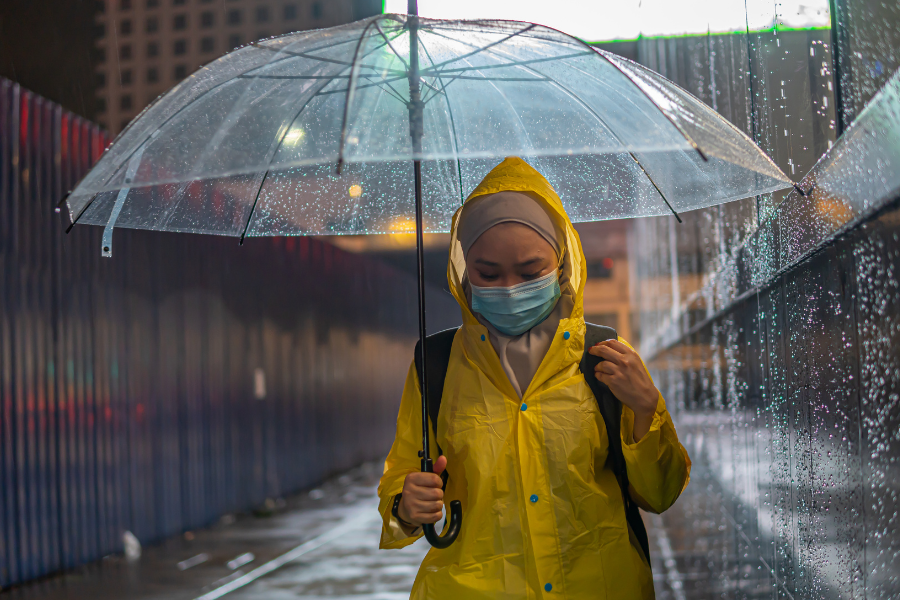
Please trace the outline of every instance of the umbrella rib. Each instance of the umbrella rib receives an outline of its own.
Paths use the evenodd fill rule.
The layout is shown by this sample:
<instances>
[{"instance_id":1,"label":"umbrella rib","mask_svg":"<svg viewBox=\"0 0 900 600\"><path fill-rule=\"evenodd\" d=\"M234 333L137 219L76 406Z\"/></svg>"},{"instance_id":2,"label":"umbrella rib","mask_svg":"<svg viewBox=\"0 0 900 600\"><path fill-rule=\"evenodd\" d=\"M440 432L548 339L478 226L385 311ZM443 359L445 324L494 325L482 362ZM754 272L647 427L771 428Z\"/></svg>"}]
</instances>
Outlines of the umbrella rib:
<instances>
[{"instance_id":1,"label":"umbrella rib","mask_svg":"<svg viewBox=\"0 0 900 600\"><path fill-rule=\"evenodd\" d=\"M279 52L294 58L304 58L351 67L353 64L346 61L324 57L302 52L295 52L283 50L279 50L262 45L257 42L251 42L249 45L259 49L277 53ZM376 71L384 72L384 70L374 65L360 64L360 68L367 68ZM396 74L401 74L398 70L391 69L387 71ZM267 65L263 65L255 68L261 68Z\"/></svg>"},{"instance_id":2,"label":"umbrella rib","mask_svg":"<svg viewBox=\"0 0 900 600\"><path fill-rule=\"evenodd\" d=\"M252 220L259 198L264 183L267 178L270 171L267 169L264 174L256 193L255 198L250 211L243 231L238 244L242 246Z\"/></svg>"},{"instance_id":3,"label":"umbrella rib","mask_svg":"<svg viewBox=\"0 0 900 600\"><path fill-rule=\"evenodd\" d=\"M456 153L456 158L461 204L464 204L465 199L462 179L461 162L459 156L459 151L458 136L456 130L453 114L448 95L446 93L446 88L440 75L437 75L436 78L440 84L446 104L454 140L454 146ZM424 42L420 41L423 50L430 63L433 62ZM441 93L436 91L432 98ZM428 101L427 99L422 101L424 105Z\"/></svg>"},{"instance_id":4,"label":"umbrella rib","mask_svg":"<svg viewBox=\"0 0 900 600\"><path fill-rule=\"evenodd\" d=\"M708 158L698 145L682 127L677 124L673 118L660 107L644 89L633 80L614 62L598 49L592 46L585 41L565 33L557 29L550 27L546 27L576 41L604 59L609 64L612 66L637 88L657 110L666 117L669 121L699 155L704 162L708 161Z\"/></svg>"},{"instance_id":5,"label":"umbrella rib","mask_svg":"<svg viewBox=\"0 0 900 600\"><path fill-rule=\"evenodd\" d=\"M337 174L341 173L343 162L343 155L345 146L350 104L352 99L355 79L358 77L358 71L354 66L360 51L367 32L372 25L377 24L378 18L371 21L363 30L357 43L350 68L350 77L348 81L347 91L345 99L339 142L337 166Z\"/></svg>"},{"instance_id":6,"label":"umbrella rib","mask_svg":"<svg viewBox=\"0 0 900 600\"><path fill-rule=\"evenodd\" d=\"M202 92L195 98L181 107L170 116L152 132L129 153L128 158L121 163L106 180L104 184L121 171L123 167L134 153L138 151L148 141L168 123L173 119L179 115L188 107L193 105L198 99L223 86L231 82L239 76L236 76L219 83ZM260 68L270 65L275 63L267 63L264 65L255 66L240 74L244 75ZM253 46L258 49L265 49L270 51L273 49L260 46ZM287 56L278 60L277 62L290 59ZM370 51L373 52L382 46L377 46ZM159 97L153 104L160 100L163 97ZM142 112L143 115L149 108L149 107ZM374 21L382 17L375 17Z\"/></svg>"},{"instance_id":7,"label":"umbrella rib","mask_svg":"<svg viewBox=\"0 0 900 600\"><path fill-rule=\"evenodd\" d=\"M395 98L405 106L407 102L402 96L400 92L393 87L389 82L384 82L387 88L383 87L379 82L372 81L368 75L362 75L362 77L375 85Z\"/></svg>"},{"instance_id":8,"label":"umbrella rib","mask_svg":"<svg viewBox=\"0 0 900 600\"><path fill-rule=\"evenodd\" d=\"M699 146L685 130L681 126L677 124L673 118L660 107L644 89L635 82L617 65L607 57L601 54L598 49L597 53L601 56L611 65L617 70L641 92L669 121L672 124L699 155L704 162L707 162L709 159Z\"/></svg>"},{"instance_id":9,"label":"umbrella rib","mask_svg":"<svg viewBox=\"0 0 900 600\"><path fill-rule=\"evenodd\" d=\"M354 89L359 90L379 86L406 79L406 77L394 77L396 78L385 79L380 82L375 82L365 85L357 85ZM470 77L461 77L464 79L469 79L481 81L515 81L515 79L496 77L478 77L472 76ZM347 92L347 88L341 88L317 93L317 95L327 95ZM435 88L423 80L423 84L434 90ZM526 79L523 81L542 81L537 79ZM371 75L361 75L361 77L371 77ZM458 78L454 77L454 79L448 82L447 85ZM432 75L432 77L437 77L437 75Z\"/></svg>"},{"instance_id":10,"label":"umbrella rib","mask_svg":"<svg viewBox=\"0 0 900 600\"><path fill-rule=\"evenodd\" d=\"M70 224L65 231L67 235L77 223L78 221L91 205L100 193L101 192L96 192L91 198L85 205L78 214L75 218Z\"/></svg>"},{"instance_id":11,"label":"umbrella rib","mask_svg":"<svg viewBox=\"0 0 900 600\"><path fill-rule=\"evenodd\" d=\"M266 157L267 167L256 193L254 201L249 212L247 220L238 245L242 245L248 231L263 186L270 172L272 160L276 156L294 123L308 106L312 100L318 94L312 94L300 108L292 118L282 133L278 142ZM321 87L323 88L329 84L325 83Z\"/></svg>"},{"instance_id":12,"label":"umbrella rib","mask_svg":"<svg viewBox=\"0 0 900 600\"><path fill-rule=\"evenodd\" d=\"M512 61L504 63L478 66L458 67L447 69L439 69L438 72L445 74L449 74L458 72L463 73L467 71L481 71L493 69L548 62L591 55L587 52L577 52L558 56L530 59L519 61ZM430 69L422 72L427 76L434 76ZM434 35L444 37L453 41L459 41L440 34L435 32Z\"/></svg>"},{"instance_id":13,"label":"umbrella rib","mask_svg":"<svg viewBox=\"0 0 900 600\"><path fill-rule=\"evenodd\" d=\"M381 36L385 41L387 45L404 66L405 71L409 71L409 67L405 60L404 60L393 46L391 42L387 37L379 25L378 25L377 18L373 23Z\"/></svg>"},{"instance_id":14,"label":"umbrella rib","mask_svg":"<svg viewBox=\"0 0 900 600\"><path fill-rule=\"evenodd\" d=\"M460 61L500 44L504 43L510 39L525 33L537 26L532 23L526 27L503 38L480 48L478 48L469 53L443 62L444 63L433 64L429 69L439 69L444 65ZM429 31L429 33L437 33L433 31Z\"/></svg>"},{"instance_id":15,"label":"umbrella rib","mask_svg":"<svg viewBox=\"0 0 900 600\"><path fill-rule=\"evenodd\" d=\"M619 136L594 109L580 98L566 86L553 78L538 71L532 67L526 66L522 67L539 75L543 75L552 84L556 86L573 99L584 107L626 150L627 146ZM633 151L627 150L628 153L650 182L679 223L683 221L652 177L643 166Z\"/></svg>"},{"instance_id":16,"label":"umbrella rib","mask_svg":"<svg viewBox=\"0 0 900 600\"><path fill-rule=\"evenodd\" d=\"M580 104L592 114L605 129L625 148L627 147L615 132L597 112L564 85L547 75L528 65L523 64L519 66L545 78L554 85L555 85ZM681 218L669 202L659 187L637 158L632 151L628 150L629 154L657 191L666 205L680 223L682 222Z\"/></svg>"},{"instance_id":17,"label":"umbrella rib","mask_svg":"<svg viewBox=\"0 0 900 600\"><path fill-rule=\"evenodd\" d=\"M565 86L551 77L526 64L522 63L517 65L545 78L587 109L610 133L623 147L628 148L611 127L603 120L601 116L575 94ZM682 220L654 180L646 170L632 151L628 150L629 154L659 194L666 205L680 224ZM626 78L628 77L623 73Z\"/></svg>"}]
</instances>

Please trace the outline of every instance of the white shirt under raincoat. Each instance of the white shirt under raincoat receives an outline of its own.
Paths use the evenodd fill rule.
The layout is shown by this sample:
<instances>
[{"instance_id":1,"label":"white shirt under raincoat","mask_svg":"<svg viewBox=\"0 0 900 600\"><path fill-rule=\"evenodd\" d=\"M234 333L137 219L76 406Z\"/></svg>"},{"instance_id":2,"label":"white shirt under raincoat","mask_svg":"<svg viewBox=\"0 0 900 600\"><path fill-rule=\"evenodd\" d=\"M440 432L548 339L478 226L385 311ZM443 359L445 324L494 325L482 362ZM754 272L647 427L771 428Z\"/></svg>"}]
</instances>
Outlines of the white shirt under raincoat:
<instances>
[{"instance_id":1,"label":"white shirt under raincoat","mask_svg":"<svg viewBox=\"0 0 900 600\"><path fill-rule=\"evenodd\" d=\"M551 185L521 159L509 158L493 170L468 199L505 190L532 192L543 200L564 236L568 255L565 266L576 303L570 317L561 319L550 348L520 400L489 341L487 332L470 310L461 284L466 264L455 234L459 213L454 216L448 277L452 292L462 308L463 325L454 339L437 428L437 440L448 460L449 477L444 502L460 499L463 510L462 531L448 549L430 549L421 566L411 593L412 600L538 599L653 599L654 593L650 568L627 524L619 485L607 463L608 441L603 418L578 366L584 351L583 293L586 271L580 240ZM632 411L624 406L621 428L632 497L645 510L660 513L672 505L689 481L690 462L660 395L650 431L634 444ZM380 548L400 548L415 542L422 534L408 537L390 513L394 496L402 491L405 475L419 470L418 451L421 447L421 400L415 367L411 364L401 401L396 434L378 490L383 526Z\"/></svg>"}]
</instances>

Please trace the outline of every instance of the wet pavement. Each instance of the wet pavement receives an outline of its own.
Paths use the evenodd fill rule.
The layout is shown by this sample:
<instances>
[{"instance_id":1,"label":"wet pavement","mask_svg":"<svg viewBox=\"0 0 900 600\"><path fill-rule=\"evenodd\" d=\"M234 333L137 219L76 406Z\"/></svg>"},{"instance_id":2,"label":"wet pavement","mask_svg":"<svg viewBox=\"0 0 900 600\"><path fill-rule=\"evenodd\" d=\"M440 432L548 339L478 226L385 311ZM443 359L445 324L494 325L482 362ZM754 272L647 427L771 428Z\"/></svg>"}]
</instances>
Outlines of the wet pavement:
<instances>
[{"instance_id":1,"label":"wet pavement","mask_svg":"<svg viewBox=\"0 0 900 600\"><path fill-rule=\"evenodd\" d=\"M129 599L214 600L223 596L229 600L285 600L302 599L406 600L420 563L428 548L424 540L399 551L378 551L380 523L375 492L382 465L371 462L331 480L316 489L272 504L253 515L228 516L212 527L141 549L141 558L131 561L118 554L93 565L5 592L0 597L33 600ZM717 499L703 483L686 491L684 496L665 516L645 515L650 533L654 576L659 600L677 600L720 597L724 590L718 587L713 572L721 566L722 549L708 542L720 539L721 518L697 520L697 513L722 515L722 510L709 504Z\"/></svg>"}]
</instances>

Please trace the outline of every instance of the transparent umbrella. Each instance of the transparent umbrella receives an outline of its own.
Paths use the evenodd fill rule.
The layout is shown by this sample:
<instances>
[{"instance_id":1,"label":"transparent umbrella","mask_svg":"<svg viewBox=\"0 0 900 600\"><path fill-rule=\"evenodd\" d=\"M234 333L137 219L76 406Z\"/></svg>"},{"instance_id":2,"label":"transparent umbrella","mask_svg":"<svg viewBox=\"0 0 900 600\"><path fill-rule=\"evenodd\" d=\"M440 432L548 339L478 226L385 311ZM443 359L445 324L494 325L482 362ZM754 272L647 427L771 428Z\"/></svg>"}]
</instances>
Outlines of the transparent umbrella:
<instances>
[{"instance_id":1,"label":"transparent umbrella","mask_svg":"<svg viewBox=\"0 0 900 600\"><path fill-rule=\"evenodd\" d=\"M417 231L420 338L425 338L422 232L448 231L453 214L484 175L506 155L523 156L549 179L575 222L684 212L793 186L791 182L749 138L693 96L652 71L546 26L512 21L448 21L419 18L413 0L408 15L386 14L336 28L290 34L253 43L210 63L172 89L135 118L67 198L72 223L104 225L103 255L111 256L113 227L231 235L243 239L247 236L363 234ZM443 538L426 528L426 536L435 547L450 544L462 517L458 502L451 504L451 521ZM425 383L423 376L423 469L430 470Z\"/></svg>"}]
</instances>

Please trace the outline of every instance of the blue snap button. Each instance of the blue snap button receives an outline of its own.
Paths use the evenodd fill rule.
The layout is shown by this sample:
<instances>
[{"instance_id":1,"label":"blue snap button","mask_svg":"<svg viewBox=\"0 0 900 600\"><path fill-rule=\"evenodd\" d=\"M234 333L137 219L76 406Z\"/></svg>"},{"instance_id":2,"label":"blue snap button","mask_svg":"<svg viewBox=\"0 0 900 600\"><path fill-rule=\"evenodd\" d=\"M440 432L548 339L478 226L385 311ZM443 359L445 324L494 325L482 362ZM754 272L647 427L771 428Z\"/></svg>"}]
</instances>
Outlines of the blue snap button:
<instances>
[{"instance_id":1,"label":"blue snap button","mask_svg":"<svg viewBox=\"0 0 900 600\"><path fill-rule=\"evenodd\" d=\"M530 500L532 503L536 503L538 500L538 496L535 494L534 494L530 496Z\"/></svg>"},{"instance_id":2,"label":"blue snap button","mask_svg":"<svg viewBox=\"0 0 900 600\"><path fill-rule=\"evenodd\" d=\"M545 591L550 592L552 589L552 584L550 583L546 583L544 587Z\"/></svg>"},{"instance_id":3,"label":"blue snap button","mask_svg":"<svg viewBox=\"0 0 900 600\"><path fill-rule=\"evenodd\" d=\"M521 406L521 411L526 411L527 409L527 404L523 403Z\"/></svg>"},{"instance_id":4,"label":"blue snap button","mask_svg":"<svg viewBox=\"0 0 900 600\"><path fill-rule=\"evenodd\" d=\"M486 337L485 339L485 335L482 334L481 337L481 341L485 341Z\"/></svg>"},{"instance_id":5,"label":"blue snap button","mask_svg":"<svg viewBox=\"0 0 900 600\"><path fill-rule=\"evenodd\" d=\"M568 331L564 332L563 337L566 341L567 340L570 338L570 333L571 332Z\"/></svg>"}]
</instances>

